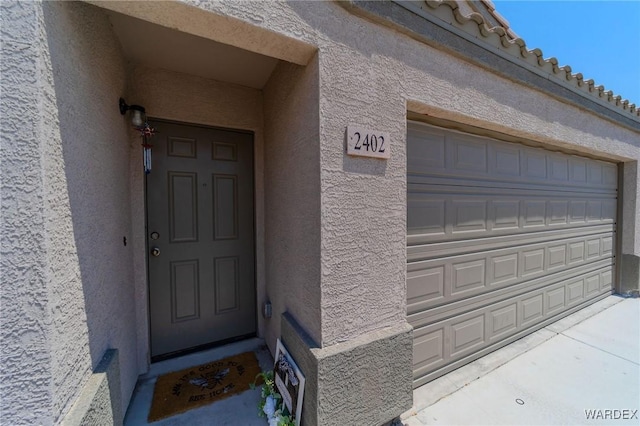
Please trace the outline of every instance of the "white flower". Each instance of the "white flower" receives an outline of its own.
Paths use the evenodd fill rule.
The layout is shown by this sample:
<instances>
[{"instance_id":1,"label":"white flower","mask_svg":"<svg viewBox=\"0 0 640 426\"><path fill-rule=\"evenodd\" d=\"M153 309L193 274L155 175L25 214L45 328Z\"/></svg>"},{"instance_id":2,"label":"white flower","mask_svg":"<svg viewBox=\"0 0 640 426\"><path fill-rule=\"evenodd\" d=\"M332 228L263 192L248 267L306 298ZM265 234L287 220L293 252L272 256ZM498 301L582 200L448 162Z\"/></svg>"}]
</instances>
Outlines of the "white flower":
<instances>
[{"instance_id":1,"label":"white flower","mask_svg":"<svg viewBox=\"0 0 640 426\"><path fill-rule=\"evenodd\" d=\"M269 426L278 426L279 418L280 417L270 417L268 420L268 422Z\"/></svg>"},{"instance_id":2,"label":"white flower","mask_svg":"<svg viewBox=\"0 0 640 426\"><path fill-rule=\"evenodd\" d=\"M276 409L276 402L272 395L270 395L266 398L263 410L269 420L271 426L271 420L274 416ZM276 425L277 426L277 423L275 423Z\"/></svg>"}]
</instances>

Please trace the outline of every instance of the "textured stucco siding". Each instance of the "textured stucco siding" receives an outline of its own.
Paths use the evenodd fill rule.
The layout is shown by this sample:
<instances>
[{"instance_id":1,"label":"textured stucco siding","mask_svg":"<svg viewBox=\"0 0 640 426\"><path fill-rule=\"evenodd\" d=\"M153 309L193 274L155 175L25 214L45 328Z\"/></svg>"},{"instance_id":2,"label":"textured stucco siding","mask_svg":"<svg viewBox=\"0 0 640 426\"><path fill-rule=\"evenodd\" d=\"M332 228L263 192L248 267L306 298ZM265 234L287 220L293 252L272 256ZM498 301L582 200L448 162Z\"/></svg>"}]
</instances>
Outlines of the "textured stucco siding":
<instances>
[{"instance_id":1,"label":"textured stucco siding","mask_svg":"<svg viewBox=\"0 0 640 426\"><path fill-rule=\"evenodd\" d=\"M363 40L374 40L381 35L374 29L346 21L347 25L363 38L342 39L342 43L328 43L320 48L320 79L322 199L322 310L323 344L329 345L352 339L362 334L385 327L405 322L406 304L405 266L406 262L406 165L405 128L406 106L399 90L395 69L388 66L387 58L376 53L377 44L367 45ZM388 148L392 152L389 160L370 159L345 155L345 128L349 123L389 134ZM344 12L337 7L326 10L310 11L305 15L308 19L315 13L322 13L329 18L327 22L343 20Z\"/></svg>"},{"instance_id":2,"label":"textured stucco siding","mask_svg":"<svg viewBox=\"0 0 640 426\"><path fill-rule=\"evenodd\" d=\"M637 163L640 158L640 132L573 102L565 102L528 84L496 74L472 58L477 50L452 53L355 14L335 2L219 2L188 0L180 2L114 2L101 5L153 22L282 59L263 91L127 63L103 9L79 2L1 2L0 31L2 44L0 121L2 130L1 162L1 321L0 424L53 424L62 420L87 383L106 349L118 348L122 406L126 408L138 374L148 370L149 353L144 192L140 140L117 108L118 96L144 106L153 118L254 131L255 137L256 250L257 310L267 298L273 302L273 319L258 317L259 332L272 347L281 330L281 313L286 312L310 338L292 350L309 362L310 386L327 397L316 402L332 406L331 419L352 416L373 422L385 420L406 405L410 390L410 332L406 323L406 112L495 133L521 140L624 163L621 237L623 271L637 288L640 274L640 188ZM335 410L347 387L331 387L344 378L343 364L357 362L360 381L368 381L367 366L380 369L396 355L405 361L383 372L389 377L408 379L392 389L395 409L374 411L383 396L364 394ZM349 157L345 153L345 128L352 123L390 134L391 159L381 160ZM329 407L307 405L322 420ZM379 414L364 418L353 410ZM379 364L368 363L373 355Z\"/></svg>"},{"instance_id":3,"label":"textured stucco siding","mask_svg":"<svg viewBox=\"0 0 640 426\"><path fill-rule=\"evenodd\" d=\"M405 203L404 186L404 152L405 136L398 118L402 111L410 111L498 132L521 139L618 161L637 161L640 157L640 137L638 132L573 104L565 103L530 86L498 75L470 60L465 60L384 26L351 14L335 2L271 4L248 2L228 4L193 1L189 3L221 15L234 17L276 33L282 33L318 47L320 88L322 226L322 344L345 340L365 331L391 324L399 320L404 310L404 302L391 294L403 293L404 250L398 243L398 233L404 232ZM375 129L389 131L392 138L392 157L389 161L350 159L344 155L344 128L350 123L370 125ZM383 199L388 207L385 211L390 216L381 230L376 208ZM624 243L623 252L636 255L640 252L637 232L633 244ZM626 213L636 224L640 219L639 209L629 210L625 202ZM371 224L358 223L351 217L356 208ZM359 263L345 257L346 252L360 259ZM386 253L375 266L372 259ZM349 209L343 207L350 192ZM358 241L367 241L353 252ZM350 274L354 266L360 274ZM367 302L355 304L359 297Z\"/></svg>"},{"instance_id":4,"label":"textured stucco siding","mask_svg":"<svg viewBox=\"0 0 640 426\"><path fill-rule=\"evenodd\" d=\"M622 191L622 220L624 228L622 235L622 249L624 253L640 255L640 179L638 165L639 158L635 161L631 161L623 163L622 182L623 180Z\"/></svg>"},{"instance_id":5,"label":"textured stucco siding","mask_svg":"<svg viewBox=\"0 0 640 426\"><path fill-rule=\"evenodd\" d=\"M622 187L619 193L622 197L618 204L619 213L618 215L622 225L622 232L619 232L621 254L618 258L619 271L619 282L616 290L623 295L633 295L637 296L640 292L640 222L637 218L640 214L640 185L638 171L638 161L623 162L620 178Z\"/></svg>"},{"instance_id":6,"label":"textured stucco siding","mask_svg":"<svg viewBox=\"0 0 640 426\"><path fill-rule=\"evenodd\" d=\"M124 238L130 238L129 200L129 142L126 123L118 112L117 98L125 90L125 65L106 17L99 9L81 3L61 2L24 2L14 8L31 10L20 17L2 13L2 26L12 37L24 36L22 49L2 58L12 65L2 76L10 82L20 83L24 96L6 93L3 83L3 98L9 101L9 110L33 121L27 126L13 127L13 140L6 144L7 151L26 149L9 164L4 161L12 156L3 155L3 178L13 176L1 193L15 199L3 205L14 220L2 222L13 227L10 238L3 237L3 250L9 251L10 274L3 274L3 297L10 297L11 303L3 303L2 309L17 310L1 328L12 337L3 341L3 350L13 353L10 363L3 362L3 385L8 387L3 394L2 424L54 424L62 419L108 348L118 348L122 356L120 392L126 404L134 388L137 374L135 333L131 326L136 320L133 300L131 246L124 246ZM23 34L9 28L29 22L33 32ZM6 282L12 282L12 290L5 292ZM28 110L32 101L37 110ZM36 79L28 78L33 69ZM32 233L37 233L37 241L33 241Z\"/></svg>"},{"instance_id":7,"label":"textured stucco siding","mask_svg":"<svg viewBox=\"0 0 640 426\"><path fill-rule=\"evenodd\" d=\"M44 109L53 115L47 118L47 133L44 137L46 204L50 299L52 316L52 344L54 400L54 414L63 413L77 396L79 384L86 380L108 348L118 348L121 358L121 394L127 402L136 382L136 340L132 325L137 320L133 300L131 246L123 241L131 238L129 208L129 143L126 121L117 108L117 99L124 92L126 83L125 65L118 42L105 15L97 8L80 3L46 2L43 7L50 67L45 92L52 103Z\"/></svg>"},{"instance_id":8,"label":"textured stucco siding","mask_svg":"<svg viewBox=\"0 0 640 426\"><path fill-rule=\"evenodd\" d=\"M195 124L254 131L254 139L256 271L257 301L259 307L265 299L265 261L264 188L263 93L259 90L175 72L135 64L130 67L127 101L145 106L149 117ZM142 152L139 135L131 131L131 190L132 236L135 276L135 300L137 316L138 365L140 373L147 372L149 363L148 287L146 269L145 205L144 176L142 169ZM258 314L258 331L261 336L264 332L263 317Z\"/></svg>"},{"instance_id":9,"label":"textured stucco siding","mask_svg":"<svg viewBox=\"0 0 640 426\"><path fill-rule=\"evenodd\" d=\"M108 349L93 373L83 387L79 397L60 423L63 426L100 426L121 423L123 416L123 402L118 391L120 387L120 376L118 352L116 349Z\"/></svg>"},{"instance_id":10,"label":"textured stucco siding","mask_svg":"<svg viewBox=\"0 0 640 426\"><path fill-rule=\"evenodd\" d=\"M404 140L406 107L398 86L397 70L385 67L386 58L373 53L379 48L380 38L377 28L350 15L338 5L318 2L266 3L255 2L232 3L188 2L204 9L250 22L275 34L282 34L318 46L320 175L321 211L320 227L321 267L320 294L307 305L307 310L319 305L322 324L307 330L320 345L324 346L347 340L366 332L405 322L405 191L405 165ZM392 159L388 161L346 158L344 154L344 130L349 123L370 125L375 129L389 132L393 141ZM368 29L375 36L367 38L359 35ZM317 336L315 329L322 327L321 336Z\"/></svg>"},{"instance_id":11,"label":"textured stucco siding","mask_svg":"<svg viewBox=\"0 0 640 426\"><path fill-rule=\"evenodd\" d=\"M411 369L413 337L412 328L408 323L399 324L363 334L349 341L321 348L316 347L311 338L289 313L282 314L282 340L304 373L306 379L302 418L303 425L379 425L387 423L412 406L412 373Z\"/></svg>"},{"instance_id":12,"label":"textured stucco siding","mask_svg":"<svg viewBox=\"0 0 640 426\"><path fill-rule=\"evenodd\" d=\"M40 35L42 14L38 5L34 3L1 2L0 6L1 62L0 85L3 91L0 99L1 147L1 195L0 310L0 424L52 424L51 413L53 404L51 371L49 298L47 284L47 265L45 235L45 214L43 207L46 192L43 186L41 146L42 123L41 116L42 97L39 85L42 64Z\"/></svg>"},{"instance_id":13,"label":"textured stucco siding","mask_svg":"<svg viewBox=\"0 0 640 426\"><path fill-rule=\"evenodd\" d=\"M280 313L289 311L317 343L321 342L322 334L320 312L320 217L321 211L320 198L318 82L318 63L315 58L309 65L303 67L281 62L274 71L264 90L265 104L265 183L267 294L273 305L273 316L268 322L266 338L271 348L275 350L275 339L280 336Z\"/></svg>"}]
</instances>

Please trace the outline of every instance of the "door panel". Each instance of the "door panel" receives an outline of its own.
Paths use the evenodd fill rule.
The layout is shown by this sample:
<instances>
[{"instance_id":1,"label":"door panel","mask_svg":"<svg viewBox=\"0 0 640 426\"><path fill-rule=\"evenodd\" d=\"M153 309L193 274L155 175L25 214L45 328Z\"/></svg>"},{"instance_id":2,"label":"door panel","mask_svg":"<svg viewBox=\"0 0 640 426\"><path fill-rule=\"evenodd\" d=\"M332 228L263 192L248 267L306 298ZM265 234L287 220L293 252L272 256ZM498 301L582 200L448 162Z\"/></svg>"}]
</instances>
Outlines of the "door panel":
<instances>
[{"instance_id":1,"label":"door panel","mask_svg":"<svg viewBox=\"0 0 640 426\"><path fill-rule=\"evenodd\" d=\"M254 270L253 141L252 135L240 132L156 121L149 124L159 132L153 139L153 169L147 178L148 229L151 339L151 352L154 357L227 339L255 333L256 311ZM154 248L159 250L157 257L152 254Z\"/></svg>"}]
</instances>

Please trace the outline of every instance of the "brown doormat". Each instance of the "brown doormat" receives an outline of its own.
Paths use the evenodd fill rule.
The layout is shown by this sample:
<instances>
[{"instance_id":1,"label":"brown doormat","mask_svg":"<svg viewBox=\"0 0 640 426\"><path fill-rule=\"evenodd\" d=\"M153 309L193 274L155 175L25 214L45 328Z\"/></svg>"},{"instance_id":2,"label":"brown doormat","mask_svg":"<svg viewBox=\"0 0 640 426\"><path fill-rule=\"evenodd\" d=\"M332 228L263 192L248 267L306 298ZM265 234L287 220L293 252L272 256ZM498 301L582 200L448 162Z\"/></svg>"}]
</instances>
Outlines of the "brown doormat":
<instances>
[{"instance_id":1,"label":"brown doormat","mask_svg":"<svg viewBox=\"0 0 640 426\"><path fill-rule=\"evenodd\" d=\"M148 418L149 423L155 421L196 408L204 406L249 389L250 385L261 370L254 352L247 352L241 354L160 376L155 385L153 398Z\"/></svg>"}]
</instances>

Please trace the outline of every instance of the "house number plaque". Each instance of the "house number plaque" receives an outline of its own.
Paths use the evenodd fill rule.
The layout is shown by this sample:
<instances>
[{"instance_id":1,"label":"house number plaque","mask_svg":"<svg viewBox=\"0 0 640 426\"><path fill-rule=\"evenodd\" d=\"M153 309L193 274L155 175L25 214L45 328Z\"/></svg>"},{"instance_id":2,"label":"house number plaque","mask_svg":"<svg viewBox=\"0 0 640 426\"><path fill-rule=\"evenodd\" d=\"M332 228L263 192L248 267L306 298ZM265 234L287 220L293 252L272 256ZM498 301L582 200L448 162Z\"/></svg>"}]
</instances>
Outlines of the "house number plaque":
<instances>
[{"instance_id":1,"label":"house number plaque","mask_svg":"<svg viewBox=\"0 0 640 426\"><path fill-rule=\"evenodd\" d=\"M381 132L362 127L349 125L347 128L347 155L370 157L384 159L390 159L390 138L386 132Z\"/></svg>"}]
</instances>

